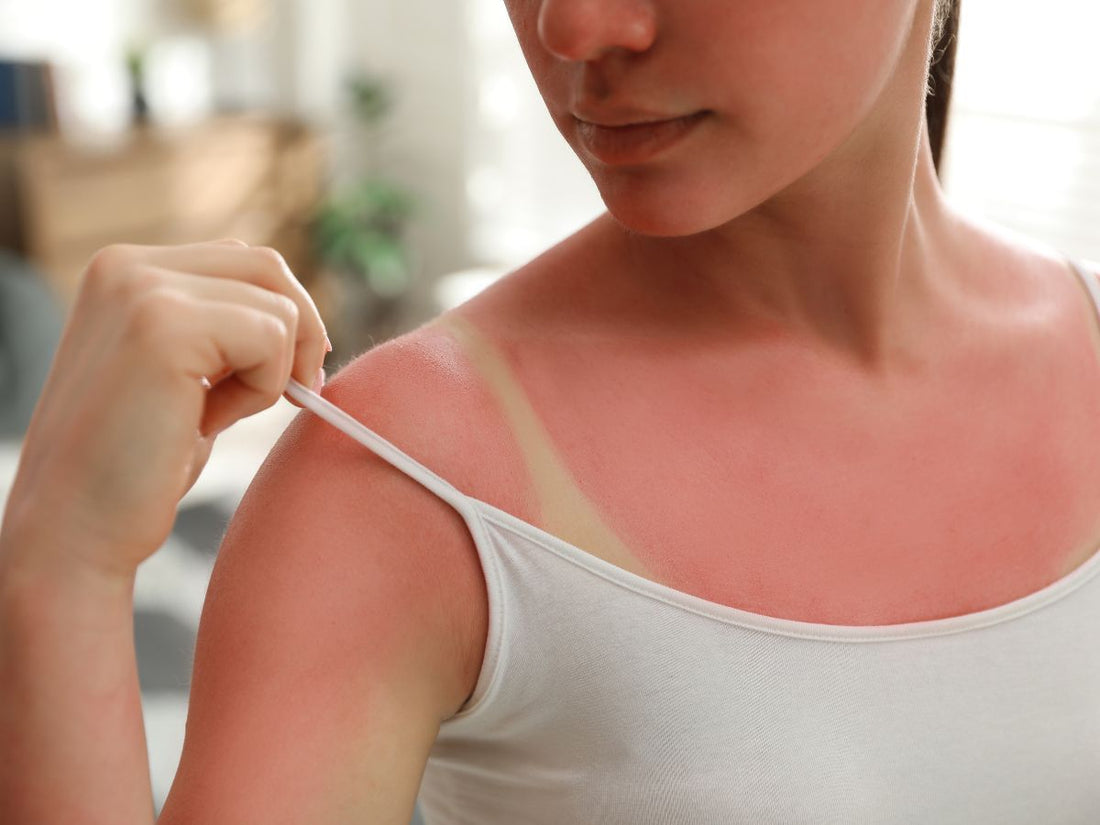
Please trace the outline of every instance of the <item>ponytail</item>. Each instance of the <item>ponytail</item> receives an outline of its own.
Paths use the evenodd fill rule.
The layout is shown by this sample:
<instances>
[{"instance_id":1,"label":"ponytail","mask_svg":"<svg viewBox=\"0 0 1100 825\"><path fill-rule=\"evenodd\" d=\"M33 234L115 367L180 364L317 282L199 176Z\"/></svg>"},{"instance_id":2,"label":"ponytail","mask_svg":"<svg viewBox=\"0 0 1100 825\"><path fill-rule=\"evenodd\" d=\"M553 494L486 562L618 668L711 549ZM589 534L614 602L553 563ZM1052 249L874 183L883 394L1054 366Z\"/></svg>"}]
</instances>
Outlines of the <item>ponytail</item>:
<instances>
[{"instance_id":1,"label":"ponytail","mask_svg":"<svg viewBox=\"0 0 1100 825\"><path fill-rule=\"evenodd\" d=\"M937 174L942 178L940 161L946 136L954 71L961 0L937 0L936 24L932 35L936 37L929 72L929 92L926 96L926 117L933 158Z\"/></svg>"}]
</instances>

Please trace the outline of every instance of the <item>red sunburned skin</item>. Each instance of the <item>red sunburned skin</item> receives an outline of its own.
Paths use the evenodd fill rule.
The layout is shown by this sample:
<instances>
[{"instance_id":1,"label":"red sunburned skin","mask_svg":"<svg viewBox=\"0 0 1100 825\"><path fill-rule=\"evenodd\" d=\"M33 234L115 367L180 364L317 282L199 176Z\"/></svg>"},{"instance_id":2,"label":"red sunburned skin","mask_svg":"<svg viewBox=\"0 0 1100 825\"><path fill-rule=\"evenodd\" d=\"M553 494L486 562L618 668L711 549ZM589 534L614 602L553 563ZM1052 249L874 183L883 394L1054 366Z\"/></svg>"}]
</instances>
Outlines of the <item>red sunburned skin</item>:
<instances>
[{"instance_id":1,"label":"red sunburned skin","mask_svg":"<svg viewBox=\"0 0 1100 825\"><path fill-rule=\"evenodd\" d=\"M1087 471L1087 461L1066 461L1073 449L1072 427L1032 440L1042 407L994 414L981 435L959 426L959 413L946 391L935 399L911 399L908 422L882 422L872 406L861 407L861 388L839 372L784 347L762 348L736 369L750 383L783 374L772 401L752 412L749 396L733 387L720 388L714 370L654 354L593 353L589 341L575 348L555 344L544 352L526 352L518 366L525 388L583 493L656 581L709 600L765 615L826 624L874 625L926 620L996 607L1036 591L1066 574L1095 548L1080 539L1097 533L1096 514L1081 508L1082 490L1097 490L1097 473ZM1097 389L1080 386L1073 403L1100 404ZM700 393L694 409L675 400ZM997 467L1017 467L1017 473L990 473ZM561 387L571 387L568 403L562 403ZM1096 368L1086 373L1100 386Z\"/></svg>"},{"instance_id":2,"label":"red sunburned skin","mask_svg":"<svg viewBox=\"0 0 1100 825\"><path fill-rule=\"evenodd\" d=\"M629 315L644 293L616 289L609 274L617 259L574 239L513 279L515 304L506 291L465 311L506 355L514 379L579 491L656 582L710 601L769 616L826 624L873 625L923 621L993 608L1036 592L1075 569L1100 545L1100 418L1100 356L1090 345L1093 321L1066 275L1048 322L1007 317L997 322L1015 327L996 338L1020 343L962 347L953 337L941 348L923 380L877 385L842 360L780 330L751 332L752 345L706 346L685 334L646 335L635 325L616 333L605 318ZM537 500L538 484L528 481L528 493L489 492L515 515L539 526L570 524L569 505ZM507 429L492 442L494 467L523 465L516 439ZM606 558L608 549L598 541L581 549ZM463 446L474 454L484 449L484 440ZM528 472L542 476L547 469L538 461ZM512 318L524 318L520 335Z\"/></svg>"},{"instance_id":3,"label":"red sunburned skin","mask_svg":"<svg viewBox=\"0 0 1100 825\"><path fill-rule=\"evenodd\" d=\"M605 126L577 119L577 133L584 149L597 160L608 165L628 165L639 164L656 158L681 143L701 125L708 116L709 112L700 112L685 117L619 126Z\"/></svg>"}]
</instances>

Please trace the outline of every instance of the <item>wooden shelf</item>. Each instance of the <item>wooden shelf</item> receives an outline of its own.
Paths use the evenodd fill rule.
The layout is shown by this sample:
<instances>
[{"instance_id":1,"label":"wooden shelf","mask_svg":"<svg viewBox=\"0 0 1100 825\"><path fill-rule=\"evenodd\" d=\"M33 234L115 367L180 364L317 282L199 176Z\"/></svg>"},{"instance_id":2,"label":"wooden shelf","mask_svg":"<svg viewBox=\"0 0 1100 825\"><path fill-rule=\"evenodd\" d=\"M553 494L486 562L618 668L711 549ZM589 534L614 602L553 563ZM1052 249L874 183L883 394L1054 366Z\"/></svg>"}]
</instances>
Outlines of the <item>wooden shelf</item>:
<instances>
[{"instance_id":1,"label":"wooden shelf","mask_svg":"<svg viewBox=\"0 0 1100 825\"><path fill-rule=\"evenodd\" d=\"M307 285L317 272L310 251L306 225L322 192L325 175L322 141L302 124L260 115L222 116L191 128L142 128L107 147L76 143L61 136L49 135L18 138L9 150L14 166L21 251L45 274L52 290L64 306L70 305L85 265L96 250L112 243L179 244L236 236L251 244L274 246L282 253L297 276Z\"/></svg>"}]
</instances>

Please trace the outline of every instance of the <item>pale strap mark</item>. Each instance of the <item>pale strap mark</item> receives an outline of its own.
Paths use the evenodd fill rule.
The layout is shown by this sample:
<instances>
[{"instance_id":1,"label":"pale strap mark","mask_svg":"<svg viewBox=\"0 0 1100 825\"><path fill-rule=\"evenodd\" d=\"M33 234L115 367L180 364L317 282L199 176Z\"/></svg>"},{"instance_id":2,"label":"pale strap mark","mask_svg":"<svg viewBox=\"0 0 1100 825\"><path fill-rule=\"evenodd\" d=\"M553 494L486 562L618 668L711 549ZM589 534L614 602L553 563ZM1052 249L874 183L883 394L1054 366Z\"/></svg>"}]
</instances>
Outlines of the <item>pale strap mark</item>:
<instances>
[{"instance_id":1,"label":"pale strap mark","mask_svg":"<svg viewBox=\"0 0 1100 825\"><path fill-rule=\"evenodd\" d=\"M536 494L542 529L619 567L647 578L652 578L651 574L600 516L598 510L582 492L501 353L469 320L452 313L439 316L436 320L451 333L490 388L508 422L523 457Z\"/></svg>"}]
</instances>

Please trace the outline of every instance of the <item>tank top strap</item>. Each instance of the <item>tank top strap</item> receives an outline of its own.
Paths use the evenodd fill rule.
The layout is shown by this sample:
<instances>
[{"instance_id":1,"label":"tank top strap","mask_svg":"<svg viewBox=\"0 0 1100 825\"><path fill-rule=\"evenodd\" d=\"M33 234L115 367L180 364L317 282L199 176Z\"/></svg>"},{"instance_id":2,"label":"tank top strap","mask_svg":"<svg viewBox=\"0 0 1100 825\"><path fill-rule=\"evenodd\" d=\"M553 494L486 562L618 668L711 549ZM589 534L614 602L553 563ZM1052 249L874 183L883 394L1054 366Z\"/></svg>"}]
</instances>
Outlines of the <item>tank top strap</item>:
<instances>
[{"instance_id":1,"label":"tank top strap","mask_svg":"<svg viewBox=\"0 0 1100 825\"><path fill-rule=\"evenodd\" d=\"M369 449L381 458L419 483L428 490L448 503L464 516L469 516L470 498L443 478L365 426L339 407L292 379L287 388L287 393L309 410L334 427Z\"/></svg>"},{"instance_id":2,"label":"tank top strap","mask_svg":"<svg viewBox=\"0 0 1100 825\"><path fill-rule=\"evenodd\" d=\"M1099 319L1100 317L1100 284L1096 273L1082 262L1068 257L1068 262L1083 283L1091 297Z\"/></svg>"}]
</instances>

